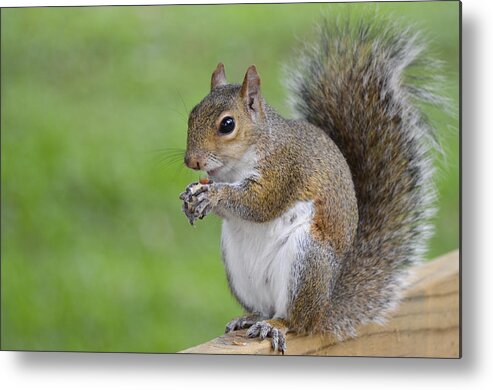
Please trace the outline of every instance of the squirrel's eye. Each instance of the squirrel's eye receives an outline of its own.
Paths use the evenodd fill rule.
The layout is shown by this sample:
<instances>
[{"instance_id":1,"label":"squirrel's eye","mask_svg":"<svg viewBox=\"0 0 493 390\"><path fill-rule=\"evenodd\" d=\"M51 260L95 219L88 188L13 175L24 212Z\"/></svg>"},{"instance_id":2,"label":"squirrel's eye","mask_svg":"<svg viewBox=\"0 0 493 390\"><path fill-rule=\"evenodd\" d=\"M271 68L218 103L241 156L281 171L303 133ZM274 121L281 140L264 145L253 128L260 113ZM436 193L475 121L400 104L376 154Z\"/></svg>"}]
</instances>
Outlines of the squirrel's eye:
<instances>
[{"instance_id":1,"label":"squirrel's eye","mask_svg":"<svg viewBox=\"0 0 493 390\"><path fill-rule=\"evenodd\" d=\"M228 134L234 131L235 127L235 122L233 118L228 116L228 117L223 118L220 124L219 128L219 132L222 134Z\"/></svg>"}]
</instances>

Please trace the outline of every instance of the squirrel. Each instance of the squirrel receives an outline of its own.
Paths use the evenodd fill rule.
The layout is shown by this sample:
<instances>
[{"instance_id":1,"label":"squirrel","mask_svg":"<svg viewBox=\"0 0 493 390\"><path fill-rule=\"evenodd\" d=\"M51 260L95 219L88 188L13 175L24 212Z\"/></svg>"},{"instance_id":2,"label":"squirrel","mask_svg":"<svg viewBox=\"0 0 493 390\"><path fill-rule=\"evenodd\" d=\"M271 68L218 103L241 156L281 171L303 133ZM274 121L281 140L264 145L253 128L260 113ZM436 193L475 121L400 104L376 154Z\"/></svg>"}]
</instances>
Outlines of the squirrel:
<instances>
[{"instance_id":1,"label":"squirrel","mask_svg":"<svg viewBox=\"0 0 493 390\"><path fill-rule=\"evenodd\" d=\"M212 75L210 93L191 110L188 122L187 146L184 161L189 168L207 172L209 179L190 184L180 196L186 214L192 224L212 212L223 219L221 241L222 256L230 289L247 313L228 322L226 332L245 328L247 337L271 338L272 350L286 352L286 333L331 333L340 340L355 336L358 326L371 322L382 323L397 305L404 289L409 266L422 260L431 231L434 197L432 153L439 147L435 132L420 107L421 103L440 104L442 100L433 90L435 62L427 56L419 34L387 20L367 18L356 23L322 23L318 31L318 43L302 50L298 64L290 67L286 73L292 106L299 119L285 119L267 104L261 93L259 73L254 65L249 67L241 85L227 83L223 63L219 64ZM424 69L418 78L404 74L417 67Z\"/></svg>"}]
</instances>

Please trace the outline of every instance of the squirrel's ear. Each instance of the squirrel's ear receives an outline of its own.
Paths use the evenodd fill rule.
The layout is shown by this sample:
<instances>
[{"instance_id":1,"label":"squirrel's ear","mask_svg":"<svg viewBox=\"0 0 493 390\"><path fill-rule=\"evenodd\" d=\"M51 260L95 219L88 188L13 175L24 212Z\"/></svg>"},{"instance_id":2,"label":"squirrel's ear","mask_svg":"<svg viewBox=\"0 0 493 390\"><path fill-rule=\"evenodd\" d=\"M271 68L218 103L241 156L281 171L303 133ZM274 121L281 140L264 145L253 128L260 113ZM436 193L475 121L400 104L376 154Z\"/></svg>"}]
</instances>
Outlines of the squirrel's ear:
<instances>
[{"instance_id":1,"label":"squirrel's ear","mask_svg":"<svg viewBox=\"0 0 493 390\"><path fill-rule=\"evenodd\" d=\"M212 75L211 82L211 90L212 90L217 87L222 86L227 84L227 82L225 74L224 65L221 63L219 63L216 68Z\"/></svg>"},{"instance_id":2,"label":"squirrel's ear","mask_svg":"<svg viewBox=\"0 0 493 390\"><path fill-rule=\"evenodd\" d=\"M257 113L262 113L262 108L260 98L261 98L260 87L260 78L257 72L255 65L252 65L247 69L241 89L240 93L242 98L246 100L249 108Z\"/></svg>"}]
</instances>

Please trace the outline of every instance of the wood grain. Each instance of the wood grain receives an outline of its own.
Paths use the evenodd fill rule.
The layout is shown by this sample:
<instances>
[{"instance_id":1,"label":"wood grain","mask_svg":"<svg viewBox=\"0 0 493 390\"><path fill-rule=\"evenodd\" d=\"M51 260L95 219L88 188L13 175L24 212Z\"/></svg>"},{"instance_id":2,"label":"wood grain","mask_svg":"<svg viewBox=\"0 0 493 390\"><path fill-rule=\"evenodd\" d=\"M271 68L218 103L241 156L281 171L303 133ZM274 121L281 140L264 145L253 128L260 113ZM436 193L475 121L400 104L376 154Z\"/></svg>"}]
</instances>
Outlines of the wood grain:
<instances>
[{"instance_id":1,"label":"wood grain","mask_svg":"<svg viewBox=\"0 0 493 390\"><path fill-rule=\"evenodd\" d=\"M358 337L339 342L330 336L313 335L307 336L292 334L287 334L287 355L365 356L460 358L460 349L459 274L459 251L454 251L415 268L409 281L410 285L399 307L384 326L374 324L361 327ZM245 331L237 331L216 338L203 344L181 351L181 353L222 354L253 354L272 355L270 341L245 338Z\"/></svg>"}]
</instances>

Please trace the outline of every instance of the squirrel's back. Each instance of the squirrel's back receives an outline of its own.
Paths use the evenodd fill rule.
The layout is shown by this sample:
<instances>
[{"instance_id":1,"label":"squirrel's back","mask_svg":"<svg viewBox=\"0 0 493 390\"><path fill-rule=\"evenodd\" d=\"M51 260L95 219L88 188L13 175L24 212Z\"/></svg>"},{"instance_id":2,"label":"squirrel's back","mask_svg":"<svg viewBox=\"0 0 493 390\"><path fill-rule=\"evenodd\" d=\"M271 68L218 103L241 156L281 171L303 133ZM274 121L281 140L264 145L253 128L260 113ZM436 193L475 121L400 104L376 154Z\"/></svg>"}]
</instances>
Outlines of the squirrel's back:
<instances>
[{"instance_id":1,"label":"squirrel's back","mask_svg":"<svg viewBox=\"0 0 493 390\"><path fill-rule=\"evenodd\" d=\"M421 260L432 228L428 221L433 214L434 187L432 181L433 166L430 158L435 141L434 132L417 105L418 101L435 104L443 102L426 84L435 64L424 57L424 47L417 34L386 20L367 18L364 20L325 24L320 29L320 40L316 45L304 52L296 70L290 70L288 76L294 109L302 118L325 131L342 152L351 170L358 204L359 222L353 249L347 253L338 279L334 287L327 331L331 331L342 337L354 334L357 325L371 321L379 321L398 301L406 266ZM413 80L412 70L422 68L413 85L406 83Z\"/></svg>"}]
</instances>

